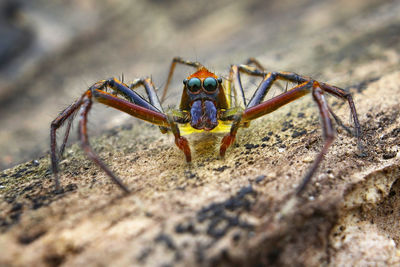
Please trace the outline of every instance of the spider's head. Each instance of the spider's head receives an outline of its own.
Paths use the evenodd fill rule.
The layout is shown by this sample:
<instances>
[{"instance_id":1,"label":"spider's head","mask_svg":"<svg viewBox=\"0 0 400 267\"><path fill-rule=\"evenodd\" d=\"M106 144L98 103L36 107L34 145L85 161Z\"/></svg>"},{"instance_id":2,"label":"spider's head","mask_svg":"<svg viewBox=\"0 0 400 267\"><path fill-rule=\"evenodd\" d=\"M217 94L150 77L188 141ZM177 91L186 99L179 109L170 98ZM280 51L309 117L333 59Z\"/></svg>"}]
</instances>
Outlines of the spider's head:
<instances>
[{"instance_id":1,"label":"spider's head","mask_svg":"<svg viewBox=\"0 0 400 267\"><path fill-rule=\"evenodd\" d=\"M188 99L191 117L190 125L196 129L209 131L215 128L218 124L217 113L218 115L217 105L219 92L222 81L223 80L203 67L183 81Z\"/></svg>"}]
</instances>

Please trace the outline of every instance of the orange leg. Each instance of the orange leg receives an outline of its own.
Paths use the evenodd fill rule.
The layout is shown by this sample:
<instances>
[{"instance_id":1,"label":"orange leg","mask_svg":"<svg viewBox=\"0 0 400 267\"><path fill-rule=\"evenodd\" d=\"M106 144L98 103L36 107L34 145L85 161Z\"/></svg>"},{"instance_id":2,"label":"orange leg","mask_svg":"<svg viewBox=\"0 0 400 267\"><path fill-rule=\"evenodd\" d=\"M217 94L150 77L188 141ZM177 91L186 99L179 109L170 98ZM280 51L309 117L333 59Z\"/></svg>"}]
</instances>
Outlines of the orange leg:
<instances>
[{"instance_id":1,"label":"orange leg","mask_svg":"<svg viewBox=\"0 0 400 267\"><path fill-rule=\"evenodd\" d=\"M60 185L58 175L58 159L56 151L56 132L58 128L62 126L65 121L69 120L66 135L61 149L63 149L67 140L71 122L73 117L77 112L80 107L79 135L82 147L88 157L107 173L111 180L119 186L126 194L130 191L122 182L100 159L92 149L89 143L87 132L87 116L91 108L93 96L99 102L127 113L135 117L166 128L170 128L170 124L166 115L160 112L148 102L135 94L124 90L126 89L131 90L123 84L115 80L110 79L98 82L92 86L74 103L61 112L59 116L52 122L50 134L51 144L51 156L52 168L54 176L56 190L60 192ZM107 85L122 94L129 93L129 101L125 100L104 91ZM179 137L179 133L174 137L179 140L179 148L183 150L188 159L187 153L189 152L187 143L183 137ZM138 104L131 102L137 102Z\"/></svg>"},{"instance_id":2,"label":"orange leg","mask_svg":"<svg viewBox=\"0 0 400 267\"><path fill-rule=\"evenodd\" d=\"M171 82L174 71L177 63L185 65L199 69L203 65L198 62L188 61L187 61L179 57L174 57L170 66L167 81L164 87L163 92L161 99L161 104L165 100L168 89Z\"/></svg>"},{"instance_id":3,"label":"orange leg","mask_svg":"<svg viewBox=\"0 0 400 267\"><path fill-rule=\"evenodd\" d=\"M358 139L359 144L361 144L361 130L353 101L350 94L339 88L305 78L292 73L271 73L266 76L253 97L242 114L237 114L229 134L225 136L222 140L220 151L220 155L223 156L226 150L234 141L236 134L241 122L247 122L255 119L272 112L281 107L305 95L311 91L313 98L318 106L321 118L325 143L322 149L307 172L299 186L297 187L296 194L299 195L303 192L323 159L334 139L334 132L331 119L329 113L333 114L326 101L323 93L326 92L347 100L349 104L352 113L355 126L355 134ZM290 90L264 102L260 103L263 99L265 95L265 90L268 90L277 77L300 83Z\"/></svg>"},{"instance_id":4,"label":"orange leg","mask_svg":"<svg viewBox=\"0 0 400 267\"><path fill-rule=\"evenodd\" d=\"M88 157L102 169L111 179L115 184L117 184L124 193L129 193L130 191L126 185L112 172L93 150L90 145L87 133L87 116L90 109L92 105L92 99L88 96L84 98L81 108L79 126L79 137L81 142L81 146L84 151Z\"/></svg>"}]
</instances>

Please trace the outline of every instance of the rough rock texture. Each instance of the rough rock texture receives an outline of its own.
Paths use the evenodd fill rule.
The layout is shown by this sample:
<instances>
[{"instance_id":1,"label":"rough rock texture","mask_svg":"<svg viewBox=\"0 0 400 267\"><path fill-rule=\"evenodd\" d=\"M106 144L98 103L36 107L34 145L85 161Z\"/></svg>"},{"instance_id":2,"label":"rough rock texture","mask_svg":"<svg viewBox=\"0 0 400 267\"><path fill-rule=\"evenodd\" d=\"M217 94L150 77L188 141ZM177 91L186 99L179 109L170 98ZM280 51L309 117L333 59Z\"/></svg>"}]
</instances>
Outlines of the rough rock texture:
<instances>
[{"instance_id":1,"label":"rough rock texture","mask_svg":"<svg viewBox=\"0 0 400 267\"><path fill-rule=\"evenodd\" d=\"M78 265L204 266L265 265L285 266L302 265L309 266L400 265L400 165L398 153L400 142L400 38L400 5L395 1L327 1L272 2L262 5L251 1L246 4L217 2L218 10L203 8L185 13L173 8L179 1L171 1L170 9L154 0L148 4L139 2L130 9L135 15L152 6L154 11L142 20L149 24L137 38L134 20L126 15L126 5L115 10L103 7L112 14L88 38L77 41L55 60L47 61L49 71L36 80L19 80L17 85L29 83L38 90L26 92L22 102L44 96L42 104L51 108L55 99L72 94L68 89L83 83L70 77L81 71L94 78L88 84L105 77L92 68L106 62L113 73L130 73L164 75L156 79L161 85L172 52L176 55L176 47L183 49L181 56L194 54L219 74L225 75L229 63L244 62L247 57L256 56L270 69L295 71L350 90L353 94L363 130L364 157L359 156L356 139L338 127L336 140L303 197L294 200L289 197L323 144L317 109L309 95L261 119L254 121L249 128L241 130L234 146L228 150L224 160L217 157L221 136L208 134L189 136L194 157L192 165L186 164L182 153L175 147L171 136L160 134L157 127L136 121L127 121L126 117L103 117L110 109L91 111L103 120L93 122L93 126L112 120L125 123L91 139L93 147L110 167L120 176L134 193L125 197L108 177L86 158L78 145L68 146L65 157L61 162L63 193L55 194L47 155L0 172L0 265L20 266L35 265L65 266ZM109 35L126 23L134 29L125 35L135 60L123 60L128 46ZM330 96L329 103L347 125L349 111L346 103ZM34 119L42 114L44 106L33 105L28 107ZM113 46L122 53L105 54L102 46ZM147 57L163 64L152 71ZM2 121L10 128L17 115ZM49 93L56 83L62 87L59 93ZM12 130L3 133L3 139L13 137ZM251 89L258 81L249 79L246 83ZM165 34L155 35L161 23ZM153 53L145 46L153 39ZM20 107L9 104L9 112ZM192 17L198 14L208 14L204 18ZM83 90L74 90L74 98ZM42 133L32 131L32 126L31 137ZM272 94L278 94L281 89L277 88ZM172 93L168 101L175 101ZM169 9L168 16L161 12ZM78 48L83 44L86 50Z\"/></svg>"}]
</instances>

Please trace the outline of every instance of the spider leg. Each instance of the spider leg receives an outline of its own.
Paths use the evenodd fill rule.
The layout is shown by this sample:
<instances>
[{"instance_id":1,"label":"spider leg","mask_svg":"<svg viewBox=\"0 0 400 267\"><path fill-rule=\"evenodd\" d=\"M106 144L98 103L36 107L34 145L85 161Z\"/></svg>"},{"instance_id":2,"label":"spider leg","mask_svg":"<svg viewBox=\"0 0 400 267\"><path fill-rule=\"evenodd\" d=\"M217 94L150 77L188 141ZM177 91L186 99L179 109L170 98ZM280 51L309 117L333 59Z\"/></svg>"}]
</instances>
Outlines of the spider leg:
<instances>
[{"instance_id":1,"label":"spider leg","mask_svg":"<svg viewBox=\"0 0 400 267\"><path fill-rule=\"evenodd\" d=\"M326 100L323 94L323 92L318 82L314 82L313 87L312 94L314 99L317 103L319 110L323 128L323 134L325 142L323 147L317 156L298 187L297 187L296 191L296 195L299 196L303 192L313 176L335 138L332 122L329 116L329 108Z\"/></svg>"},{"instance_id":2,"label":"spider leg","mask_svg":"<svg viewBox=\"0 0 400 267\"><path fill-rule=\"evenodd\" d=\"M290 90L277 96L267 100L259 104L249 107L247 107L243 114L242 119L244 121L250 121L272 112L285 105L309 93L310 89L313 85L312 86L312 81L308 81L294 87Z\"/></svg>"},{"instance_id":3,"label":"spider leg","mask_svg":"<svg viewBox=\"0 0 400 267\"><path fill-rule=\"evenodd\" d=\"M149 102L133 90L127 85L120 81L114 78L111 78L106 80L102 80L94 84L91 88L92 91L96 89L101 89L101 90L109 88L113 89L116 93L121 95L125 97L130 102L145 108L152 111L161 113L163 110L160 104L156 95L155 91L150 82L143 82L144 85L149 98ZM139 81L130 86L134 88L140 85L140 78Z\"/></svg>"},{"instance_id":4,"label":"spider leg","mask_svg":"<svg viewBox=\"0 0 400 267\"><path fill-rule=\"evenodd\" d=\"M330 106L328 106L329 111L332 116L335 120L338 125L344 129L347 133L351 135L355 135L350 129L349 127L345 126L341 119L334 113Z\"/></svg>"},{"instance_id":5,"label":"spider leg","mask_svg":"<svg viewBox=\"0 0 400 267\"><path fill-rule=\"evenodd\" d=\"M244 70L243 72L248 74L251 75L261 76L263 77L267 75L266 68L255 58L251 57L246 61L245 65L238 65L242 67L242 68L246 67L250 67L250 65L254 65L258 70L263 72L263 75L260 75L254 74ZM285 88L282 84L278 83L276 84L281 90L282 88L282 92L286 92L287 90L287 83Z\"/></svg>"},{"instance_id":6,"label":"spider leg","mask_svg":"<svg viewBox=\"0 0 400 267\"><path fill-rule=\"evenodd\" d=\"M141 78L136 80L128 86L132 90L140 86L144 87L150 103L152 105L156 108L161 112L164 112L160 101L156 92L155 87L150 78ZM159 126L161 133L166 133L168 130L168 128Z\"/></svg>"},{"instance_id":7,"label":"spider leg","mask_svg":"<svg viewBox=\"0 0 400 267\"><path fill-rule=\"evenodd\" d=\"M56 132L58 128L62 126L65 121L71 116L73 117L73 115L82 104L82 102L83 96L75 102L69 106L64 110L53 120L51 124L50 135L50 146L51 162L52 170L54 177L55 183L55 187L56 191L60 191L60 186L58 176L58 159L56 151L57 146L56 141ZM70 127L69 126L66 133L66 137L64 137L64 141L65 143L68 136ZM65 146L64 144L63 142L63 146Z\"/></svg>"},{"instance_id":8,"label":"spider leg","mask_svg":"<svg viewBox=\"0 0 400 267\"><path fill-rule=\"evenodd\" d=\"M226 153L227 148L231 146L235 140L237 132L240 126L240 124L242 117L242 113L237 113L239 114L234 115L231 128L229 134L226 135L222 138L220 148L220 156L223 157L225 156L225 151Z\"/></svg>"},{"instance_id":9,"label":"spider leg","mask_svg":"<svg viewBox=\"0 0 400 267\"><path fill-rule=\"evenodd\" d=\"M92 105L92 101L89 94L83 100L80 113L79 130L78 130L82 148L88 157L100 167L112 180L115 183L126 193L128 194L130 191L123 183L106 165L103 161L101 161L97 154L93 150L90 145L87 133L87 116L90 109Z\"/></svg>"},{"instance_id":10,"label":"spider leg","mask_svg":"<svg viewBox=\"0 0 400 267\"><path fill-rule=\"evenodd\" d=\"M266 75L264 79L259 86L253 96L246 108L250 108L255 106L262 102L265 96L272 85L275 81L280 80L284 80L299 84L301 84L313 80L309 77L301 76L295 73L289 72L271 72ZM359 121L353 99L351 93L348 92L340 88L324 83L319 83L319 85L323 91L333 95L347 101L350 108L351 114L354 124L355 132L354 134L357 139L358 147L361 155L363 155L363 147L361 139L362 135L361 127ZM340 120L337 120L338 116L333 115L337 123L341 126L346 129L346 128Z\"/></svg>"},{"instance_id":11,"label":"spider leg","mask_svg":"<svg viewBox=\"0 0 400 267\"><path fill-rule=\"evenodd\" d=\"M233 99L230 100L230 103L235 103L235 106L244 109L246 108L246 101L244 92L240 76L240 72L246 73L246 74L254 76L260 76L265 78L263 80L260 84L252 98L249 104L247 104L247 108L251 105L256 105L253 103L259 102L257 104L262 101L276 79L271 73L266 73L262 70L246 65L232 65L230 69L230 76L229 81L233 82L234 86L234 95L230 94ZM232 145L235 139L237 131L241 124L242 118L242 111L240 111L234 116L230 132L228 135L224 136L221 142L220 151L220 155L222 158L225 154L227 148ZM262 67L255 58L250 58L247 63L253 63L258 67ZM222 117L221 120L227 119ZM243 124L246 125L246 120ZM247 120L250 121L251 119Z\"/></svg>"},{"instance_id":12,"label":"spider leg","mask_svg":"<svg viewBox=\"0 0 400 267\"><path fill-rule=\"evenodd\" d=\"M168 75L167 81L164 87L163 92L161 99L161 104L165 100L169 85L172 79L173 74L177 63L185 65L199 69L199 68L203 66L201 63L193 61L187 61L179 57L174 57L171 63Z\"/></svg>"},{"instance_id":13,"label":"spider leg","mask_svg":"<svg viewBox=\"0 0 400 267\"><path fill-rule=\"evenodd\" d=\"M185 156L186 162L191 162L191 151L190 149L188 140L184 137L180 135L180 131L178 126L173 115L171 114L168 115L168 120L170 127L171 130L174 135L175 139L175 143L178 148L183 152Z\"/></svg>"},{"instance_id":14,"label":"spider leg","mask_svg":"<svg viewBox=\"0 0 400 267\"><path fill-rule=\"evenodd\" d=\"M136 80L128 86L132 90L140 86L142 86L145 88L147 96L148 96L150 104L151 104L155 107L160 111L163 112L163 109L160 101L156 92L155 87L150 78L141 78Z\"/></svg>"},{"instance_id":15,"label":"spider leg","mask_svg":"<svg viewBox=\"0 0 400 267\"><path fill-rule=\"evenodd\" d=\"M234 141L238 129L240 125L240 121L245 122L262 116L266 114L270 113L283 106L305 95L310 92L310 88L312 88L312 95L318 106L322 122L324 139L325 143L322 149L307 172L302 181L296 190L296 195L300 195L304 190L323 159L334 139L334 132L331 119L329 115L330 111L326 101L320 84L315 81L307 81L282 94L259 104L246 109L242 114L238 114L232 126L230 133L223 138L222 141L220 151L221 156L223 156L226 150Z\"/></svg>"},{"instance_id":16,"label":"spider leg","mask_svg":"<svg viewBox=\"0 0 400 267\"><path fill-rule=\"evenodd\" d=\"M312 86L312 82L305 82L282 94L266 101L253 107L247 108L241 113L239 112L234 116L233 123L231 127L230 133L223 137L221 142L220 153L221 156L224 156L226 149L234 142L238 128L240 127L242 123L245 123L269 113L270 113L294 100L295 100L307 94ZM266 83L264 79L263 83Z\"/></svg>"},{"instance_id":17,"label":"spider leg","mask_svg":"<svg viewBox=\"0 0 400 267\"><path fill-rule=\"evenodd\" d=\"M354 103L351 93L348 92L340 88L324 83L320 83L321 89L333 95L343 99L347 101L349 105L351 114L353 120L354 126L355 129L354 134L358 141L357 143L358 145L359 154L360 156L364 156L363 147L362 140L361 142L362 132L361 127L359 121Z\"/></svg>"},{"instance_id":18,"label":"spider leg","mask_svg":"<svg viewBox=\"0 0 400 267\"><path fill-rule=\"evenodd\" d=\"M73 115L81 108L80 114L79 133L82 147L90 159L100 166L121 189L126 193L129 192L127 188L108 168L98 157L91 148L87 136L87 115L91 108L93 96L99 102L129 114L133 116L165 128L170 127L167 116L140 96L122 83L114 79L110 79L97 82L86 91L78 100L68 107L52 122L50 134L51 144L51 154L52 170L54 175L56 191L60 189L60 185L58 175L58 160L56 152L56 131L68 119L72 122ZM127 100L119 98L115 95L108 93L104 91L108 86L129 99ZM185 145L183 139L178 137L181 149L189 146ZM66 137L63 139L66 140L68 136L70 126L68 126Z\"/></svg>"},{"instance_id":19,"label":"spider leg","mask_svg":"<svg viewBox=\"0 0 400 267\"><path fill-rule=\"evenodd\" d=\"M235 103L236 108L237 107L241 107L244 109L246 106L246 102L245 95L242 84L240 74L241 72L249 75L254 76L264 77L267 74L262 70L260 70L254 67L249 66L245 65L232 65L230 69L229 75L229 79L233 84L234 91L232 95L231 93L231 98L230 103Z\"/></svg>"},{"instance_id":20,"label":"spider leg","mask_svg":"<svg viewBox=\"0 0 400 267\"><path fill-rule=\"evenodd\" d=\"M254 106L262 102L266 95L277 78L277 75L273 72L269 72L264 78L257 89L256 90L251 99L245 108L249 108Z\"/></svg>"},{"instance_id":21,"label":"spider leg","mask_svg":"<svg viewBox=\"0 0 400 267\"><path fill-rule=\"evenodd\" d=\"M144 78L138 79L129 85L129 86L118 80L114 78L111 78L106 80L99 81L103 83L101 88L109 88L113 89L116 93L121 95L131 102L147 108L154 111L163 113L163 109L161 104L159 100L154 86L150 78ZM146 100L134 91L134 89L142 85L145 89L149 100ZM159 126L161 133L165 133L169 130L167 127Z\"/></svg>"},{"instance_id":22,"label":"spider leg","mask_svg":"<svg viewBox=\"0 0 400 267\"><path fill-rule=\"evenodd\" d=\"M135 117L159 126L169 127L169 124L167 120L167 116L165 114L155 110L149 109L146 107L128 101L117 97L116 96L96 88L91 88L91 94L95 97L97 101L101 103L119 110L131 115Z\"/></svg>"},{"instance_id":23,"label":"spider leg","mask_svg":"<svg viewBox=\"0 0 400 267\"><path fill-rule=\"evenodd\" d=\"M251 57L249 58L248 59L245 64L248 65L254 64L259 70L265 71L266 68L255 58Z\"/></svg>"},{"instance_id":24,"label":"spider leg","mask_svg":"<svg viewBox=\"0 0 400 267\"><path fill-rule=\"evenodd\" d=\"M187 163L191 161L191 155L189 145L187 139L181 136L178 127L174 121L173 116L168 116L163 113L147 109L138 105L136 105L125 100L117 98L114 96L105 92L104 92L97 89L93 91L93 96L96 97L96 100L106 105L113 107L129 114L140 119L145 120L152 123L162 127L171 129L175 137L175 142L179 149L183 151L185 155Z\"/></svg>"},{"instance_id":25,"label":"spider leg","mask_svg":"<svg viewBox=\"0 0 400 267\"><path fill-rule=\"evenodd\" d=\"M65 149L65 147L69 137L70 130L72 126L73 121L76 114L76 111L70 115L68 121L67 127L65 131L65 135L64 136L62 146L61 144L59 155L60 153L60 157L62 157Z\"/></svg>"}]
</instances>

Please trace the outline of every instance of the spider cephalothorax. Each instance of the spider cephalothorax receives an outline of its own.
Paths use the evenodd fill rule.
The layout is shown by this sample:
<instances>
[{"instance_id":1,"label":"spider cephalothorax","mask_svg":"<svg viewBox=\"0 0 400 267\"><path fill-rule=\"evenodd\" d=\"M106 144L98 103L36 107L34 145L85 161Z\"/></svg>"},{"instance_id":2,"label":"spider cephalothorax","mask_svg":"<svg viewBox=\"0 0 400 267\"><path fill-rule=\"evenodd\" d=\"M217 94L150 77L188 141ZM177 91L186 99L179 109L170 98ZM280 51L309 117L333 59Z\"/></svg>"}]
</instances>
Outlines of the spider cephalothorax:
<instances>
[{"instance_id":1,"label":"spider cephalothorax","mask_svg":"<svg viewBox=\"0 0 400 267\"><path fill-rule=\"evenodd\" d=\"M296 195L301 194L315 172L334 139L334 133L331 115L339 125L352 133L333 112L328 105L324 96L325 92L347 101L350 107L354 126L354 133L357 138L361 150L361 129L351 94L340 88L316 81L311 78L288 72L266 72L260 63L251 58L246 65L232 65L230 69L229 78L224 80L208 70L198 62L186 61L180 58L174 58L171 65L166 85L160 102L150 78L139 79L129 85L114 78L100 81L94 84L75 102L64 110L51 124L51 153L52 169L55 176L56 189L60 188L58 176L58 159L56 151L56 131L68 120L66 132L60 151L61 156L66 144L74 115L80 110L79 133L81 145L89 158L99 165L122 190L128 194L129 190L115 174L103 163L90 146L87 133L87 116L95 99L99 102L117 109L138 118L159 126L162 133L170 132L174 135L175 143L183 152L187 162L191 162L191 153L188 141L183 135L204 131L226 133L221 141L220 155L224 156L227 149L234 141L239 128L249 126L250 121L272 112L277 109L307 94L311 93L319 109L325 142L321 151L297 188ZM198 70L183 80L184 86L179 107L165 114L161 104L164 100L177 63L193 67ZM240 73L261 77L262 81L247 104L240 77ZM268 100L263 100L276 80L282 80L295 83L294 87ZM135 92L135 88L140 86L145 88L148 99L145 99ZM109 88L113 90L113 94L107 92Z\"/></svg>"},{"instance_id":2,"label":"spider cephalothorax","mask_svg":"<svg viewBox=\"0 0 400 267\"><path fill-rule=\"evenodd\" d=\"M222 79L217 77L216 75L208 71L206 68L202 67L199 70L183 80L184 86L184 91L182 95L181 105L180 106L181 110L188 110L190 114L190 125L195 129L209 131L215 128L218 124L219 115L218 111L227 108L227 103L223 88L222 87Z\"/></svg>"}]
</instances>

